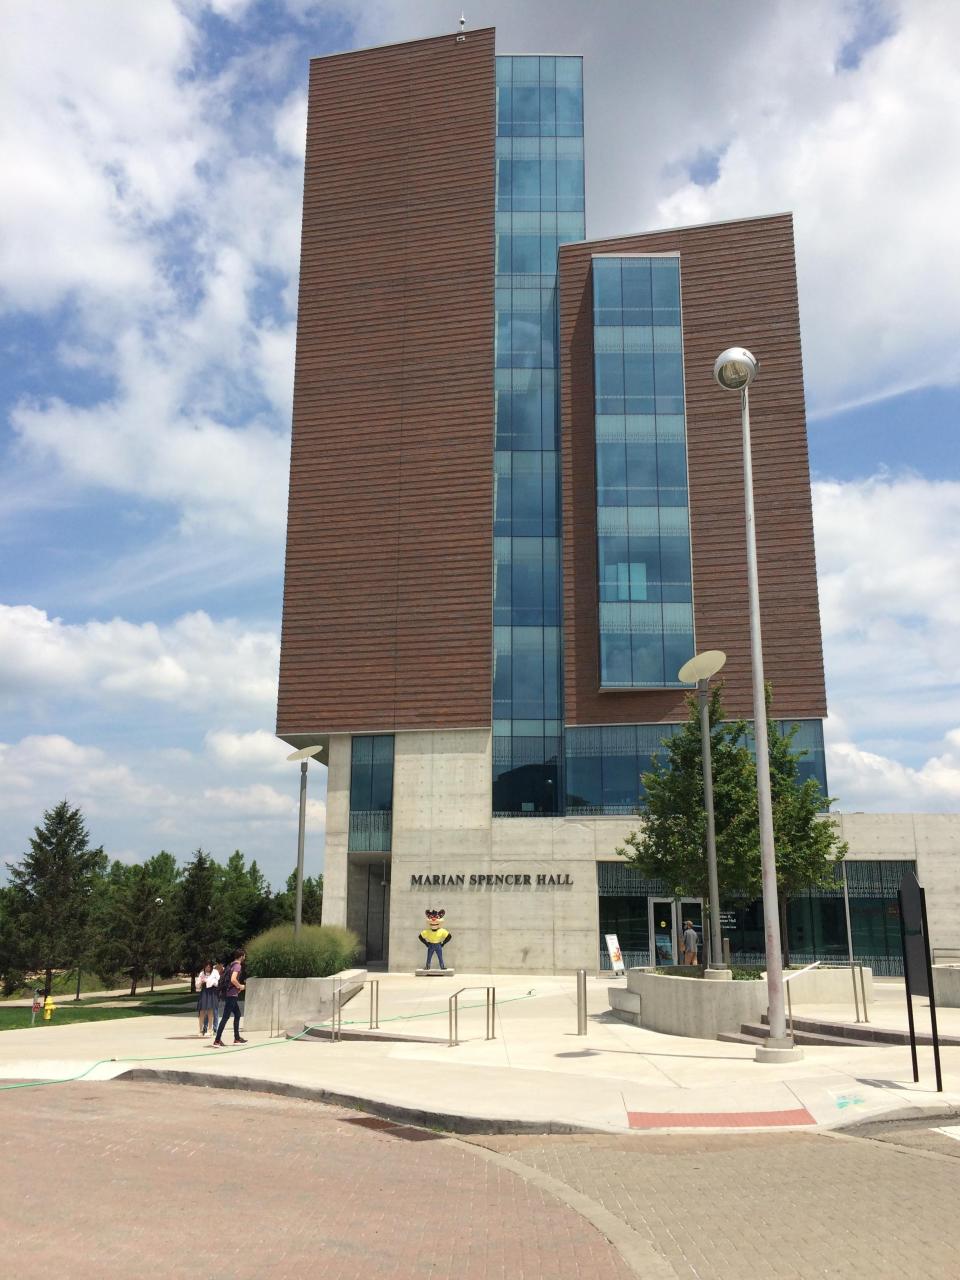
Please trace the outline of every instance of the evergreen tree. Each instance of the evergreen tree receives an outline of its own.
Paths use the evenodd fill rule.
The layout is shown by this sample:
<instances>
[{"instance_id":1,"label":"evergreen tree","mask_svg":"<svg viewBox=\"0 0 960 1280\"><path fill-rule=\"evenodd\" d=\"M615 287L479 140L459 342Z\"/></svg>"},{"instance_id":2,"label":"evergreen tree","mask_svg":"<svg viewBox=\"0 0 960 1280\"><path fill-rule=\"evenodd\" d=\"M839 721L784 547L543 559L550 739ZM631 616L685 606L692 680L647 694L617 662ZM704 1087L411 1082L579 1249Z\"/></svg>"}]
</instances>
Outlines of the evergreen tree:
<instances>
[{"instance_id":1,"label":"evergreen tree","mask_svg":"<svg viewBox=\"0 0 960 1280\"><path fill-rule=\"evenodd\" d=\"M0 886L0 987L4 996L12 995L22 984L25 978L26 965L23 957L18 931L15 927L13 916L12 890Z\"/></svg>"},{"instance_id":2,"label":"evergreen tree","mask_svg":"<svg viewBox=\"0 0 960 1280\"><path fill-rule=\"evenodd\" d=\"M148 865L127 866L115 861L107 878L107 889L102 913L98 920L99 934L97 949L98 967L102 975L121 973L130 981L130 994L135 995L139 982L152 973L169 953L171 909L163 896L164 883Z\"/></svg>"},{"instance_id":3,"label":"evergreen tree","mask_svg":"<svg viewBox=\"0 0 960 1280\"><path fill-rule=\"evenodd\" d=\"M302 923L307 924L321 924L323 889L323 876L321 872L315 877L305 877L303 882L302 901ZM275 895L273 900L274 918L276 923L293 921L295 916L296 872L294 871L287 878L285 891Z\"/></svg>"},{"instance_id":4,"label":"evergreen tree","mask_svg":"<svg viewBox=\"0 0 960 1280\"><path fill-rule=\"evenodd\" d=\"M144 863L145 869L156 885L160 903L155 927L157 954L154 968L151 972L151 983L155 973L165 977L174 975L179 967L182 942L179 931L178 910L178 891L181 874L173 855L162 850Z\"/></svg>"},{"instance_id":5,"label":"evergreen tree","mask_svg":"<svg viewBox=\"0 0 960 1280\"><path fill-rule=\"evenodd\" d=\"M19 865L10 865L10 914L16 937L16 947L26 968L44 970L44 994L50 994L53 969L66 968L78 963L87 950L93 890L106 865L103 848L90 848L88 833L80 809L72 807L64 800L54 808L45 812L42 825L35 828L30 847Z\"/></svg>"},{"instance_id":6,"label":"evergreen tree","mask_svg":"<svg viewBox=\"0 0 960 1280\"><path fill-rule=\"evenodd\" d=\"M228 953L241 947L258 931L258 922L265 916L269 917L270 889L255 862L247 869L244 853L236 849L219 873L218 908L222 931Z\"/></svg>"},{"instance_id":7,"label":"evergreen tree","mask_svg":"<svg viewBox=\"0 0 960 1280\"><path fill-rule=\"evenodd\" d=\"M191 990L195 990L196 975L207 961L218 958L224 946L223 933L220 922L217 884L219 867L202 849L198 849L183 874L177 897L177 921L181 944L182 962L191 975Z\"/></svg>"}]
</instances>

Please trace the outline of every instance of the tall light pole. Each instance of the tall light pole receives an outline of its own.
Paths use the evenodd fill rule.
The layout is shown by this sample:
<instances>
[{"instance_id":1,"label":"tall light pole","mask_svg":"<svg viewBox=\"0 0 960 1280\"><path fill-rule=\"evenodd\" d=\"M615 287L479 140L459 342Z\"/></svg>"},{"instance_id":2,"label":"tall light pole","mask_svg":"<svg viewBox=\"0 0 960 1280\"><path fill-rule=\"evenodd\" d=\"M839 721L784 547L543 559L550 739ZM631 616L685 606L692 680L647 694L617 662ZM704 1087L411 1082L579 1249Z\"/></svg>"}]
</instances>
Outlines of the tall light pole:
<instances>
[{"instance_id":1,"label":"tall light pole","mask_svg":"<svg viewBox=\"0 0 960 1280\"><path fill-rule=\"evenodd\" d=\"M710 950L711 962L704 976L729 978L731 974L723 960L719 888L717 864L711 752L711 735L709 719L709 679L721 670L726 661L726 655L720 650L699 653L681 667L677 678L683 683L697 683L702 751L702 767L707 830L707 863L708 869L710 929Z\"/></svg>"},{"instance_id":2,"label":"tall light pole","mask_svg":"<svg viewBox=\"0 0 960 1280\"><path fill-rule=\"evenodd\" d=\"M308 762L309 758L320 755L324 749L323 743L299 749L286 757L288 761L300 761L299 821L298 826L298 848L296 880L294 927L294 938L299 937L302 925L303 874L304 862L304 845Z\"/></svg>"},{"instance_id":3,"label":"tall light pole","mask_svg":"<svg viewBox=\"0 0 960 1280\"><path fill-rule=\"evenodd\" d=\"M723 390L740 391L741 407L749 607L761 868L768 993L769 1040L766 1045L758 1046L756 1056L758 1061L784 1061L803 1056L787 1032L786 1022L770 776L758 578L749 409L749 387L757 374L760 365L751 353L742 347L732 347L721 353L714 363L714 377Z\"/></svg>"}]
</instances>

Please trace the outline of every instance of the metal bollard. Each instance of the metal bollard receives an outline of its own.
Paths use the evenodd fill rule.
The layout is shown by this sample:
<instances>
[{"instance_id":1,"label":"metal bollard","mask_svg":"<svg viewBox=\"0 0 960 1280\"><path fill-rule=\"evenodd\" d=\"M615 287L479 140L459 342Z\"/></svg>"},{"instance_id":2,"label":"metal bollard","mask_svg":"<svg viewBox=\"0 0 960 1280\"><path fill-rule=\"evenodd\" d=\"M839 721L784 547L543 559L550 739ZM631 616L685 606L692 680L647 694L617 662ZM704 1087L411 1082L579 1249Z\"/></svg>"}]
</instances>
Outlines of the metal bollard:
<instances>
[{"instance_id":1,"label":"metal bollard","mask_svg":"<svg viewBox=\"0 0 960 1280\"><path fill-rule=\"evenodd\" d=\"M582 968L577 970L577 1035L587 1035L587 970Z\"/></svg>"},{"instance_id":2,"label":"metal bollard","mask_svg":"<svg viewBox=\"0 0 960 1280\"><path fill-rule=\"evenodd\" d=\"M369 1029L379 1029L379 980L370 980L370 1006Z\"/></svg>"}]
</instances>

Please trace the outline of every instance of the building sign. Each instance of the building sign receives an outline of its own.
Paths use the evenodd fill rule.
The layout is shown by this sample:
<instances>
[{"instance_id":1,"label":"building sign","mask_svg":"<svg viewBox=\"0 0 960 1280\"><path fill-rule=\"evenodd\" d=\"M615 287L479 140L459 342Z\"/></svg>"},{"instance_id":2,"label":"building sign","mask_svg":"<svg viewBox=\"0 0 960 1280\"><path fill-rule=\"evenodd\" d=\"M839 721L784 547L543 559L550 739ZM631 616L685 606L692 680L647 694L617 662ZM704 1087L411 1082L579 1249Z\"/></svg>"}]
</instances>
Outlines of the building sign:
<instances>
[{"instance_id":1,"label":"building sign","mask_svg":"<svg viewBox=\"0 0 960 1280\"><path fill-rule=\"evenodd\" d=\"M574 878L568 873L549 874L545 873L524 874L520 873L508 874L465 873L461 874L410 874L410 889L423 888L427 889L440 888L450 889L459 888L508 888L512 889L535 888L561 888L572 887Z\"/></svg>"},{"instance_id":2,"label":"building sign","mask_svg":"<svg viewBox=\"0 0 960 1280\"><path fill-rule=\"evenodd\" d=\"M623 960L617 934L605 934L605 941L610 958L613 972L619 974L625 972L625 966Z\"/></svg>"}]
</instances>

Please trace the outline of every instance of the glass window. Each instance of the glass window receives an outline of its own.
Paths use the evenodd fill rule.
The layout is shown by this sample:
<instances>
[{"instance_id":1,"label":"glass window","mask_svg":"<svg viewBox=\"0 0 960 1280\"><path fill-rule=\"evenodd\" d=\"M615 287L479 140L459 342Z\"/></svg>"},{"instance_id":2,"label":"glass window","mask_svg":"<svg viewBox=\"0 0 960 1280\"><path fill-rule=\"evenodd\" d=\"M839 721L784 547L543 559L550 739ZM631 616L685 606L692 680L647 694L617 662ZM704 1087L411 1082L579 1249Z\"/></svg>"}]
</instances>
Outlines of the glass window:
<instances>
[{"instance_id":1,"label":"glass window","mask_svg":"<svg viewBox=\"0 0 960 1280\"><path fill-rule=\"evenodd\" d=\"M497 271L495 302L497 315L494 660L494 808L503 813L554 813L560 805L560 568L556 375L556 272L558 243L584 238L581 61L576 58L518 56L497 59L498 100Z\"/></svg>"},{"instance_id":2,"label":"glass window","mask_svg":"<svg viewBox=\"0 0 960 1280\"><path fill-rule=\"evenodd\" d=\"M683 364L679 314L679 260L675 258L601 257L593 259L595 408L596 412L600 646L602 686L650 688L678 685L677 670L694 651L683 391ZM615 611L625 604L630 608L627 619Z\"/></svg>"},{"instance_id":3,"label":"glass window","mask_svg":"<svg viewBox=\"0 0 960 1280\"><path fill-rule=\"evenodd\" d=\"M391 826L394 762L394 735L359 735L352 738L351 749L350 815L348 841L348 851L389 851L391 847Z\"/></svg>"}]
</instances>

